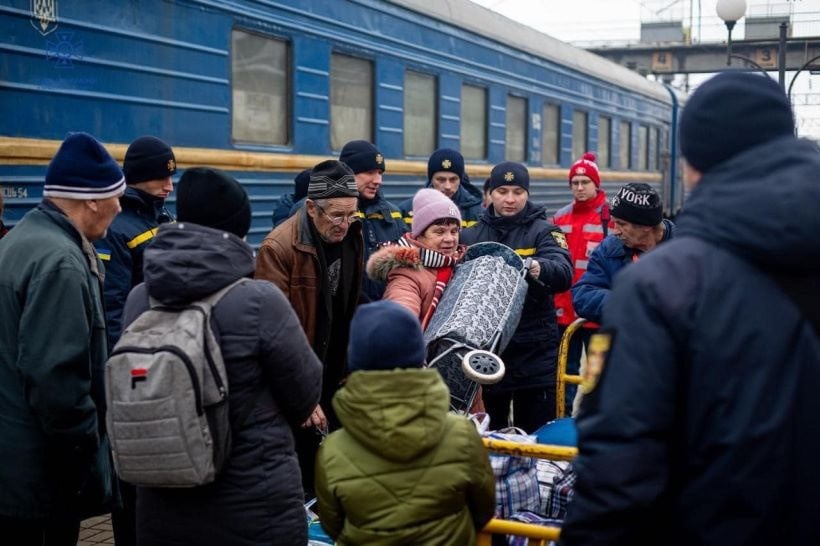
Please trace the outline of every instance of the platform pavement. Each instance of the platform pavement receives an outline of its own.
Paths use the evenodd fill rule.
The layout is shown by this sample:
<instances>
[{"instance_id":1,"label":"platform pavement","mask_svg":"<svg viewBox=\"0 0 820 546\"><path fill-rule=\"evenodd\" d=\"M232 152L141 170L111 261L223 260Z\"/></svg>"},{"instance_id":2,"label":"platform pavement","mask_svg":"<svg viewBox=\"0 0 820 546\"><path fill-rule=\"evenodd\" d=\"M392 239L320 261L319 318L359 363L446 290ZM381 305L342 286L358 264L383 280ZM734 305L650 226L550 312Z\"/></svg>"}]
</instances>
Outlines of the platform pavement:
<instances>
[{"instance_id":1,"label":"platform pavement","mask_svg":"<svg viewBox=\"0 0 820 546\"><path fill-rule=\"evenodd\" d=\"M113 534L110 515L106 515L90 518L82 522L77 546L92 546L101 544L110 545L115 544Z\"/></svg>"}]
</instances>

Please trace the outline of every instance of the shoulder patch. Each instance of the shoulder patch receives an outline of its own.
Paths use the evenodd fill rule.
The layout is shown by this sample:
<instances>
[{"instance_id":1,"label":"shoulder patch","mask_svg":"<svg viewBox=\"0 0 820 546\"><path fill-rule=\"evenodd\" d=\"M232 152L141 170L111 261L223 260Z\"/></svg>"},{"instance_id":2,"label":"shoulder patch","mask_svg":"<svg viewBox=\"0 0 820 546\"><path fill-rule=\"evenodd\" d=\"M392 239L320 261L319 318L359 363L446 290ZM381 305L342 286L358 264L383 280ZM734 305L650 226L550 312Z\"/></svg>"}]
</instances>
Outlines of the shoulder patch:
<instances>
[{"instance_id":1,"label":"shoulder patch","mask_svg":"<svg viewBox=\"0 0 820 546\"><path fill-rule=\"evenodd\" d=\"M565 234L561 231L556 230L550 232L550 233L558 245L559 246L564 249L568 249L568 245L567 243Z\"/></svg>"},{"instance_id":2,"label":"shoulder patch","mask_svg":"<svg viewBox=\"0 0 820 546\"><path fill-rule=\"evenodd\" d=\"M596 389L607 363L608 357L611 351L614 334L612 331L602 331L596 333L591 336L587 350L587 360L580 389L585 395L591 393Z\"/></svg>"}]
</instances>

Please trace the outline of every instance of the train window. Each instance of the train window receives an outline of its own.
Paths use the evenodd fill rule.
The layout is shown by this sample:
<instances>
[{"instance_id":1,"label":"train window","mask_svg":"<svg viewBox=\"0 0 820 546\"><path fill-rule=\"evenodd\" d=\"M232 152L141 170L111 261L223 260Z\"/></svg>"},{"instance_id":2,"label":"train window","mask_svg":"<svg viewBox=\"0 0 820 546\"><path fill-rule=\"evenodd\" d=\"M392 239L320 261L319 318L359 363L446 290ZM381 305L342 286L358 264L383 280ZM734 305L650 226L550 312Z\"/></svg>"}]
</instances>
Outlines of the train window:
<instances>
[{"instance_id":1,"label":"train window","mask_svg":"<svg viewBox=\"0 0 820 546\"><path fill-rule=\"evenodd\" d=\"M289 130L291 113L289 107L290 72L289 67L289 44L281 40L269 38L239 30L232 30L232 136L235 141L264 144L287 145L290 140Z\"/></svg>"},{"instance_id":2,"label":"train window","mask_svg":"<svg viewBox=\"0 0 820 546\"><path fill-rule=\"evenodd\" d=\"M333 54L331 58L331 97L330 120L331 148L335 150L341 149L348 141L359 139L372 141L373 127L373 64L369 61L341 54Z\"/></svg>"},{"instance_id":3,"label":"train window","mask_svg":"<svg viewBox=\"0 0 820 546\"><path fill-rule=\"evenodd\" d=\"M621 121L620 124L619 138L620 152L620 169L630 169L632 165L631 164L632 151L631 146L632 139L631 138L631 124L627 121Z\"/></svg>"},{"instance_id":4,"label":"train window","mask_svg":"<svg viewBox=\"0 0 820 546\"><path fill-rule=\"evenodd\" d=\"M559 163L559 149L560 139L559 139L561 123L559 106L554 104L545 104L543 108L542 137L542 162L546 165L554 165Z\"/></svg>"},{"instance_id":5,"label":"train window","mask_svg":"<svg viewBox=\"0 0 820 546\"><path fill-rule=\"evenodd\" d=\"M477 159L486 158L487 128L487 90L482 88L466 84L462 86L461 106L460 110L461 120L460 136L461 152L466 158Z\"/></svg>"},{"instance_id":6,"label":"train window","mask_svg":"<svg viewBox=\"0 0 820 546\"><path fill-rule=\"evenodd\" d=\"M647 150L648 158L648 170L653 171L658 170L657 152L658 148L658 130L655 128L649 128L649 141Z\"/></svg>"},{"instance_id":7,"label":"train window","mask_svg":"<svg viewBox=\"0 0 820 546\"><path fill-rule=\"evenodd\" d=\"M638 169L643 170L648 170L648 156L649 158L648 149L649 142L648 135L648 127L644 125L639 125L638 130Z\"/></svg>"},{"instance_id":8,"label":"train window","mask_svg":"<svg viewBox=\"0 0 820 546\"><path fill-rule=\"evenodd\" d=\"M611 118L603 116L599 116L598 121L598 146L597 163L599 167L611 167Z\"/></svg>"},{"instance_id":9,"label":"train window","mask_svg":"<svg viewBox=\"0 0 820 546\"><path fill-rule=\"evenodd\" d=\"M573 113L572 132L572 145L573 161L581 157L588 149L587 129L588 123L588 113L574 109Z\"/></svg>"},{"instance_id":10,"label":"train window","mask_svg":"<svg viewBox=\"0 0 820 546\"><path fill-rule=\"evenodd\" d=\"M437 102L437 89L435 77L411 71L406 71L404 87L404 154L411 156L428 156L435 150L437 129L437 110L435 106Z\"/></svg>"},{"instance_id":11,"label":"train window","mask_svg":"<svg viewBox=\"0 0 820 546\"><path fill-rule=\"evenodd\" d=\"M527 126L527 100L519 97L508 96L506 110L506 148L505 157L507 161L513 161L524 162L526 158Z\"/></svg>"}]
</instances>

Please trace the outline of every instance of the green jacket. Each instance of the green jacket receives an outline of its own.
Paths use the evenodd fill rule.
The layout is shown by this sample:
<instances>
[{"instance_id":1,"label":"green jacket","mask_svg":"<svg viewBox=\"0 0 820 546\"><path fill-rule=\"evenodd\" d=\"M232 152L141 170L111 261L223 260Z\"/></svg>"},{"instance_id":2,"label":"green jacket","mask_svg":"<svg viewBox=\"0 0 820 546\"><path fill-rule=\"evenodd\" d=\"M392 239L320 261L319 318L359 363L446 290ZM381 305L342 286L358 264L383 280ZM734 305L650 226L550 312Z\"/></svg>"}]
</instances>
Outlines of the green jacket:
<instances>
[{"instance_id":1,"label":"green jacket","mask_svg":"<svg viewBox=\"0 0 820 546\"><path fill-rule=\"evenodd\" d=\"M104 314L101 297L101 265L92 246L55 206L46 201L28 213L0 243L0 411L0 515L20 519L41 519L54 515L83 517L104 511L101 500L110 500L111 472L107 450L100 442L104 408L103 369L107 354Z\"/></svg>"},{"instance_id":2,"label":"green jacket","mask_svg":"<svg viewBox=\"0 0 820 546\"><path fill-rule=\"evenodd\" d=\"M316 494L322 527L341 545L466 545L475 543L476 529L481 529L492 516L495 508L494 480L487 453L473 424L463 417L448 413L449 393L438 372L431 369L397 369L390 371L357 371L350 375L345 386L334 396L333 405L344 428L329 435L318 451L316 471Z\"/></svg>"}]
</instances>

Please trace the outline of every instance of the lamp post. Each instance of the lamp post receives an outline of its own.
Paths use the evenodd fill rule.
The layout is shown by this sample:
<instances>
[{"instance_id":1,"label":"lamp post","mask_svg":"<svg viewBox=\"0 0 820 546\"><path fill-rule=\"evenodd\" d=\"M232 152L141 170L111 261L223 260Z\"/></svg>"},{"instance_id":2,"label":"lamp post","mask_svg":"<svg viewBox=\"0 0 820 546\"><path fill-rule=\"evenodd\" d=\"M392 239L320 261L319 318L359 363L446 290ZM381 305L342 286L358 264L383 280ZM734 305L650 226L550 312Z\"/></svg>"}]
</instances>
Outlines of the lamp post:
<instances>
[{"instance_id":1,"label":"lamp post","mask_svg":"<svg viewBox=\"0 0 820 546\"><path fill-rule=\"evenodd\" d=\"M759 64L748 58L732 54L732 31L737 21L745 15L747 5L745 0L718 0L716 4L716 10L717 14L724 22L728 30L727 51L727 66L731 66L731 59L734 58L742 60L754 66L758 69L767 73ZM788 24L784 21L779 26L778 57L778 80L781 87L785 90L786 46L788 28Z\"/></svg>"}]
</instances>

